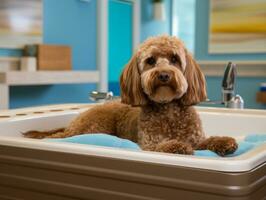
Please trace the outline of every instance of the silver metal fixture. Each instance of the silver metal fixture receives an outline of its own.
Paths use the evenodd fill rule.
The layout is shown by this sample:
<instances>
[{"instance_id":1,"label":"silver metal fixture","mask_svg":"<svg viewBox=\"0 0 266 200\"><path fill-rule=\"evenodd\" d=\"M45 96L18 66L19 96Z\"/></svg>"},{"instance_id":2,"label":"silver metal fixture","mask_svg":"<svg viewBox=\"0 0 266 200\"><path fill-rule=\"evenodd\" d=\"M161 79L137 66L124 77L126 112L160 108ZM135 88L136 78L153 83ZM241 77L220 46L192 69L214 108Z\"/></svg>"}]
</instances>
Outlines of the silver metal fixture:
<instances>
[{"instance_id":1,"label":"silver metal fixture","mask_svg":"<svg viewBox=\"0 0 266 200\"><path fill-rule=\"evenodd\" d=\"M89 95L90 100L94 101L98 101L102 100L106 101L111 100L114 98L113 92L102 92L92 91Z\"/></svg>"},{"instance_id":2,"label":"silver metal fixture","mask_svg":"<svg viewBox=\"0 0 266 200\"><path fill-rule=\"evenodd\" d=\"M213 105L214 104L222 104L226 106L224 107L230 108L234 108L243 109L244 107L244 102L243 98L239 95L235 95L235 83L237 74L236 69L236 64L229 62L226 67L223 78L222 83L222 100L220 101L214 101L208 100L204 102L202 102L203 106L205 104Z\"/></svg>"},{"instance_id":3,"label":"silver metal fixture","mask_svg":"<svg viewBox=\"0 0 266 200\"><path fill-rule=\"evenodd\" d=\"M244 102L241 96L239 95L235 95L237 96L232 97L230 101L228 102L227 103L227 107L230 108L239 109L243 109L244 107Z\"/></svg>"},{"instance_id":4,"label":"silver metal fixture","mask_svg":"<svg viewBox=\"0 0 266 200\"><path fill-rule=\"evenodd\" d=\"M236 68L236 64L229 62L226 67L222 83L222 101L226 108L236 108L243 109L244 107L244 101L240 95L235 95L235 82L237 74Z\"/></svg>"},{"instance_id":5,"label":"silver metal fixture","mask_svg":"<svg viewBox=\"0 0 266 200\"><path fill-rule=\"evenodd\" d=\"M228 102L233 98L234 94L235 85L236 69L236 65L231 62L230 61L227 65L226 69L224 73L222 84L222 102L226 104Z\"/></svg>"}]
</instances>

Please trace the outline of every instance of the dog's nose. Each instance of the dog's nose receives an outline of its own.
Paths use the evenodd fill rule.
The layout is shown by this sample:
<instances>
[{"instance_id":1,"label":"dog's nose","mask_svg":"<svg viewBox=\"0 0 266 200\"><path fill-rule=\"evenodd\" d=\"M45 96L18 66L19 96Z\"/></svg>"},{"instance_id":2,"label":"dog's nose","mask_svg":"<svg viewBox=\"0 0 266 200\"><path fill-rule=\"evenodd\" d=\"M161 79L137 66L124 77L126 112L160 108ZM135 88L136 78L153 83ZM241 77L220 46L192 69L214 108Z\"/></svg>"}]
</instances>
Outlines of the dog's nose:
<instances>
[{"instance_id":1,"label":"dog's nose","mask_svg":"<svg viewBox=\"0 0 266 200\"><path fill-rule=\"evenodd\" d=\"M158 75L158 79L162 82L166 82L169 81L170 77L170 75L168 73L164 72L163 72Z\"/></svg>"}]
</instances>

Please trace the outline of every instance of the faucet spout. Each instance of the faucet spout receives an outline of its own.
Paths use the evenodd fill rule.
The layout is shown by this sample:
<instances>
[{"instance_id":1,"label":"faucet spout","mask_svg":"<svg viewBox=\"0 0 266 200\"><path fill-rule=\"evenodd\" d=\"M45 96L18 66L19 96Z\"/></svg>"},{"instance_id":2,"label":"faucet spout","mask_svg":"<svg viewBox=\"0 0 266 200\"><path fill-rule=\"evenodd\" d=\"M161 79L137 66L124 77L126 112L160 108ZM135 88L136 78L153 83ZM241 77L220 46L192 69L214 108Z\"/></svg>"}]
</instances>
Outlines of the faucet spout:
<instances>
[{"instance_id":1,"label":"faucet spout","mask_svg":"<svg viewBox=\"0 0 266 200\"><path fill-rule=\"evenodd\" d=\"M235 85L236 69L236 65L234 63L230 62L229 62L226 67L226 68L223 79L222 84L223 89L226 90L234 90Z\"/></svg>"},{"instance_id":2,"label":"faucet spout","mask_svg":"<svg viewBox=\"0 0 266 200\"><path fill-rule=\"evenodd\" d=\"M201 103L206 104L210 105L211 104L223 104L226 108L243 109L244 107L244 102L243 98L239 95L235 95L235 88L236 74L237 76L236 69L236 64L229 62L226 67L223 78L222 83L222 101L211 101L209 100Z\"/></svg>"},{"instance_id":3,"label":"faucet spout","mask_svg":"<svg viewBox=\"0 0 266 200\"><path fill-rule=\"evenodd\" d=\"M226 69L223 77L222 86L222 100L224 104L231 100L234 95L235 87L236 68L236 66L234 63L230 62L229 62L226 67Z\"/></svg>"}]
</instances>

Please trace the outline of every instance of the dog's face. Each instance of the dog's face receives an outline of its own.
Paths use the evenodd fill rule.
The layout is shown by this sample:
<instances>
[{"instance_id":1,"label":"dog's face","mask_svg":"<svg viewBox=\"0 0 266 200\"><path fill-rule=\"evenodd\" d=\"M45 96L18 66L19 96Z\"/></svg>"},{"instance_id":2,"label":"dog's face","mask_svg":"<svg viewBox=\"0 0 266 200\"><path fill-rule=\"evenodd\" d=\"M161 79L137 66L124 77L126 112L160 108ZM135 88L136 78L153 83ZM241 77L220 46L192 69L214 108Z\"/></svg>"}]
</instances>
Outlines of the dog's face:
<instances>
[{"instance_id":1,"label":"dog's face","mask_svg":"<svg viewBox=\"0 0 266 200\"><path fill-rule=\"evenodd\" d=\"M182 42L175 37L163 36L150 38L141 45L124 70L120 79L122 102L136 106L144 105L151 101L159 103L168 103L174 100L178 101L183 105L192 105L197 103L206 99L205 79L198 66L191 56L187 52Z\"/></svg>"}]
</instances>

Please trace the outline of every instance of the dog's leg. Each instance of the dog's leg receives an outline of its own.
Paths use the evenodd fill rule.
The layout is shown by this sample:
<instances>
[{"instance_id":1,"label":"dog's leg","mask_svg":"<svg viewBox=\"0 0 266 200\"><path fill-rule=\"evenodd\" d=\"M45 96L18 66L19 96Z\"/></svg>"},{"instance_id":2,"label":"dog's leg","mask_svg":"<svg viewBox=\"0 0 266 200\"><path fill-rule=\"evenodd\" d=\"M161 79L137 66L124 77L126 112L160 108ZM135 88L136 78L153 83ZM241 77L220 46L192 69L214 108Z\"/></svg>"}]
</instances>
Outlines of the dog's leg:
<instances>
[{"instance_id":1,"label":"dog's leg","mask_svg":"<svg viewBox=\"0 0 266 200\"><path fill-rule=\"evenodd\" d=\"M174 153L183 154L192 155L193 153L193 149L191 145L186 143L177 141L178 140L172 139L174 140L165 141L160 143L156 146L155 151L169 153Z\"/></svg>"},{"instance_id":2,"label":"dog's leg","mask_svg":"<svg viewBox=\"0 0 266 200\"><path fill-rule=\"evenodd\" d=\"M222 156L233 153L238 147L238 145L235 139L230 137L224 137L226 136L221 137L217 136L213 136L204 140L199 143L196 149L199 150L210 150L216 153L221 156Z\"/></svg>"}]
</instances>

